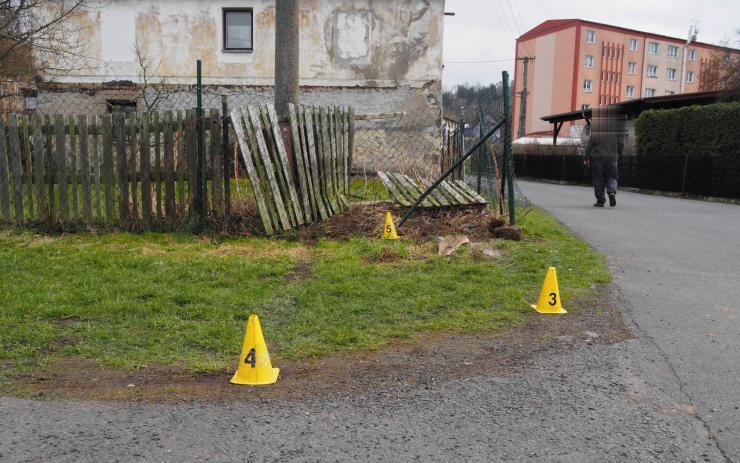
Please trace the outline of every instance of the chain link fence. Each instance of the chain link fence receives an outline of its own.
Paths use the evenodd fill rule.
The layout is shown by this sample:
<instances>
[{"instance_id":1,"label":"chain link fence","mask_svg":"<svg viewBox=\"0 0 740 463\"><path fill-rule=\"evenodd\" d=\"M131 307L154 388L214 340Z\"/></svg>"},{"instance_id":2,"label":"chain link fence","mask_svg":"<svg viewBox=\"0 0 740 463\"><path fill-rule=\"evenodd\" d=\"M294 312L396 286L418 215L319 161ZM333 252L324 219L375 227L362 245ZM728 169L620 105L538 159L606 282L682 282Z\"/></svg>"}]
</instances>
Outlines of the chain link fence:
<instances>
[{"instance_id":1,"label":"chain link fence","mask_svg":"<svg viewBox=\"0 0 740 463\"><path fill-rule=\"evenodd\" d=\"M355 114L353 150L351 172L354 176L351 194L367 200L386 199L388 194L375 176L378 171L398 172L417 179L434 180L482 136L505 117L504 87L500 82L477 90L474 97L447 99L447 95L440 101L441 90L437 84L423 88L352 88L314 87L301 89L301 104L315 106L353 106ZM68 114L102 115L116 112L187 111L196 108L196 85L142 85L127 81L112 82L101 84L44 84L32 90L23 90L24 112L41 115ZM477 191L485 195L502 212L506 210L506 162L503 150L503 130L498 130L466 161L455 178L463 179ZM224 94L229 108L274 102L274 91L270 86L202 85L202 106L206 115L222 111ZM235 194L248 190L239 186L238 179L245 178L232 132L229 153L237 180ZM517 204L529 205L528 199L515 186ZM453 147L449 142L450 134L456 130L462 135Z\"/></svg>"}]
</instances>

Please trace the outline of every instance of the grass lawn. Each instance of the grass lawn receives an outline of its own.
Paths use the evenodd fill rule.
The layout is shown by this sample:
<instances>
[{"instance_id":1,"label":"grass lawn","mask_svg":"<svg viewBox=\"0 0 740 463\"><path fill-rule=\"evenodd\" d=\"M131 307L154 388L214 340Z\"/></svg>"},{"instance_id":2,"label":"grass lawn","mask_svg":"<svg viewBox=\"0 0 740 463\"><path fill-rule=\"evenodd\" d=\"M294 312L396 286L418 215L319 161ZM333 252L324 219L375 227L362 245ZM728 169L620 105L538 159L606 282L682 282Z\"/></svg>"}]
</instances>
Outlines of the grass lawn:
<instances>
[{"instance_id":1,"label":"grass lawn","mask_svg":"<svg viewBox=\"0 0 740 463\"><path fill-rule=\"evenodd\" d=\"M385 242L381 240L320 241L318 245L262 238L217 239L181 234L83 234L56 236L36 235L30 232L0 231L0 364L5 375L40 367L65 357L82 357L109 367L135 368L155 362L202 372L228 371L237 359L248 314L258 313L273 358L302 358L349 350L380 348L392 338L406 338L425 329L469 333L499 330L520 322L536 300L548 265L557 266L563 303L595 293L595 284L609 280L602 258L582 242L571 237L553 218L535 209L522 220L526 239L520 242L498 241L490 245L503 251L501 256L493 259L468 252L467 246L449 258L436 257L436 243Z\"/></svg>"}]
</instances>

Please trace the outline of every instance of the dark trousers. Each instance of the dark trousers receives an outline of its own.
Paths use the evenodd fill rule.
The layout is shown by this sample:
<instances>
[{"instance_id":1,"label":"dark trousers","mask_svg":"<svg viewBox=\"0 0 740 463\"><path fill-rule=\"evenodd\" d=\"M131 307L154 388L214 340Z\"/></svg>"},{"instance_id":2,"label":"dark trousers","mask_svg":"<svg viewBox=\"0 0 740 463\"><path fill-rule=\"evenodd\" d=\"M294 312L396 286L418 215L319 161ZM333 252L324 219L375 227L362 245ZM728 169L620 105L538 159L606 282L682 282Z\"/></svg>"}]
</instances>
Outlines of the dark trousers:
<instances>
[{"instance_id":1,"label":"dark trousers","mask_svg":"<svg viewBox=\"0 0 740 463\"><path fill-rule=\"evenodd\" d=\"M617 159L608 157L595 157L591 159L592 180L596 199L601 202L605 202L605 189L607 194L616 194L618 175Z\"/></svg>"}]
</instances>

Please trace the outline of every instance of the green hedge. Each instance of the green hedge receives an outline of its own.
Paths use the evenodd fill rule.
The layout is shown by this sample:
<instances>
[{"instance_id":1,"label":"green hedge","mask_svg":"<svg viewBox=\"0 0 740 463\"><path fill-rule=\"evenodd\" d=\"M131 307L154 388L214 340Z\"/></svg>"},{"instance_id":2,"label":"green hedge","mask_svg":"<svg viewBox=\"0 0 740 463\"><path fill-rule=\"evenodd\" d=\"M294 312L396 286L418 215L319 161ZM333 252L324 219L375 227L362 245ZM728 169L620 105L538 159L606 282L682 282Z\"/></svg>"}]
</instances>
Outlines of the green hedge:
<instances>
[{"instance_id":1,"label":"green hedge","mask_svg":"<svg viewBox=\"0 0 740 463\"><path fill-rule=\"evenodd\" d=\"M635 125L637 144L637 152L638 156L684 155L688 150L689 156L733 157L740 160L740 101L731 103L720 103L702 106L692 106L668 110L648 110L641 113Z\"/></svg>"},{"instance_id":2,"label":"green hedge","mask_svg":"<svg viewBox=\"0 0 740 463\"><path fill-rule=\"evenodd\" d=\"M740 102L732 102L665 110L650 110L642 112L635 124L639 177L635 180L646 188L664 189L713 196L740 197ZM688 161L686 168L686 186L683 185L684 164Z\"/></svg>"}]
</instances>

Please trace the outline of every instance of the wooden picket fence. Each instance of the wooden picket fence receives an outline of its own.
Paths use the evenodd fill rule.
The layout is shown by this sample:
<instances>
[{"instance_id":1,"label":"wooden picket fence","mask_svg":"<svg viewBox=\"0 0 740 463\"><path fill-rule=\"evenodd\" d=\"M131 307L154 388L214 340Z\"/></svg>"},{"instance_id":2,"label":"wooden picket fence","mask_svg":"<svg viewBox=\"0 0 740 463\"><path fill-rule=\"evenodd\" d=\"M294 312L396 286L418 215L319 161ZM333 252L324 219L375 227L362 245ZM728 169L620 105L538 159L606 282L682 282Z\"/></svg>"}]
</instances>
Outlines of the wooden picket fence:
<instances>
[{"instance_id":1,"label":"wooden picket fence","mask_svg":"<svg viewBox=\"0 0 740 463\"><path fill-rule=\"evenodd\" d=\"M31 116L12 114L0 120L0 222L19 225L35 222L59 223L72 222L142 230L182 227L189 222L196 207L198 138L196 134L195 110L158 113L117 113L100 116L73 115ZM203 141L204 215L220 215L224 213L224 154L222 146L222 117L216 110L202 117Z\"/></svg>"}]
</instances>

